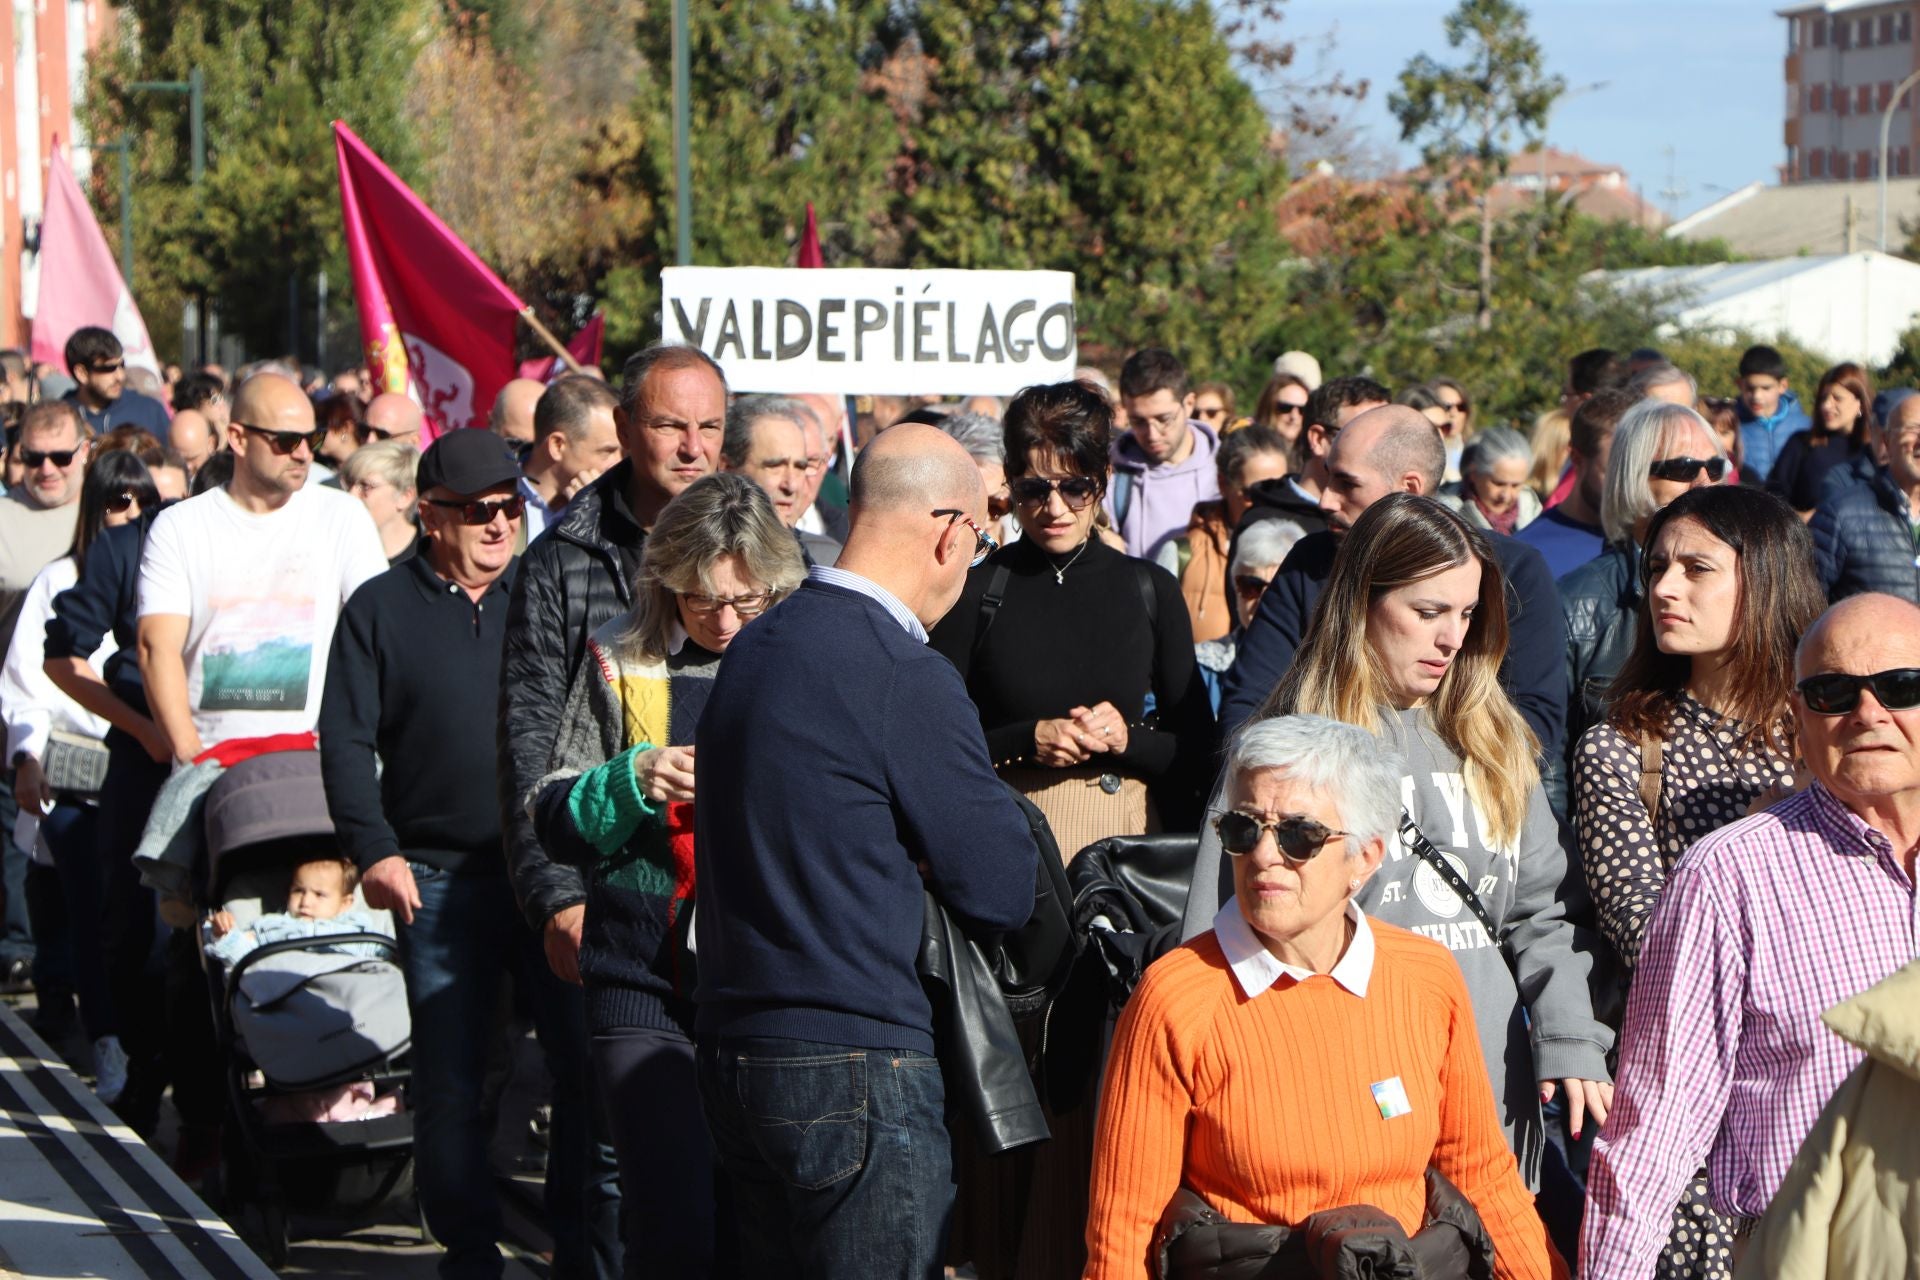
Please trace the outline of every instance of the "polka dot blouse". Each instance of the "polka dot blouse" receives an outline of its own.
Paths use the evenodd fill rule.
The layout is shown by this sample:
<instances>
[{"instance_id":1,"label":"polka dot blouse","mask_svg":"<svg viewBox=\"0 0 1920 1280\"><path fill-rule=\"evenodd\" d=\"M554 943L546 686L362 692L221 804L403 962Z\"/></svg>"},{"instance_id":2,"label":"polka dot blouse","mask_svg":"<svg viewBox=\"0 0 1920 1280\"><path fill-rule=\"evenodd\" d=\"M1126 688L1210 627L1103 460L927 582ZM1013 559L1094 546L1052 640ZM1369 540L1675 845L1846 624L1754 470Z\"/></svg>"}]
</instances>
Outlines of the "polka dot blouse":
<instances>
[{"instance_id":1,"label":"polka dot blouse","mask_svg":"<svg viewBox=\"0 0 1920 1280\"><path fill-rule=\"evenodd\" d=\"M1693 843L1715 830L1745 816L1752 801L1771 786L1791 779L1791 762L1778 754L1735 745L1745 726L1723 718L1684 692L1668 714L1661 766L1661 788L1656 814L1649 815L1640 793L1640 744L1607 722L1592 727L1580 739L1575 757L1574 820L1579 852L1603 934L1630 968L1637 965L1642 934L1673 865Z\"/></svg>"}]
</instances>

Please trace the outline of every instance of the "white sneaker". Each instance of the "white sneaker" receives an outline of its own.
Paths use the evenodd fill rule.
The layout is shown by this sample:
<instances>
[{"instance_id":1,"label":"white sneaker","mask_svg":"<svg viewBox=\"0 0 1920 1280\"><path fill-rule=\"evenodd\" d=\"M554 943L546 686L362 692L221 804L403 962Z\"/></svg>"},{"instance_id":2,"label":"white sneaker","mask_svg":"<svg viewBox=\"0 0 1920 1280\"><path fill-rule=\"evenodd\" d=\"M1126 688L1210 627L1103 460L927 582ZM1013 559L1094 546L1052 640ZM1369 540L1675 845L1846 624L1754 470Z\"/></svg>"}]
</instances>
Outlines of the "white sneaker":
<instances>
[{"instance_id":1,"label":"white sneaker","mask_svg":"<svg viewBox=\"0 0 1920 1280\"><path fill-rule=\"evenodd\" d=\"M110 1106L118 1100L128 1083L128 1058L117 1036L107 1036L94 1041L93 1052L96 1081L93 1089L100 1101Z\"/></svg>"}]
</instances>

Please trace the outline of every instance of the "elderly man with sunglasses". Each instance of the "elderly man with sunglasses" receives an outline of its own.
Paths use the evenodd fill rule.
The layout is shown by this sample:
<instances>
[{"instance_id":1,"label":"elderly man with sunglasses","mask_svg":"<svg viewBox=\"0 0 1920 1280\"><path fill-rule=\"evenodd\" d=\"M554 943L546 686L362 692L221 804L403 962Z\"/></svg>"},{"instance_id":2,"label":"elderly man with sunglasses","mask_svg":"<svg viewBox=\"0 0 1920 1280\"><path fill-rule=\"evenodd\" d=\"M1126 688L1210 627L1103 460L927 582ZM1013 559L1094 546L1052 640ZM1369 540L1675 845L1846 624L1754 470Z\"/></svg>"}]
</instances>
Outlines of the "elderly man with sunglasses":
<instances>
[{"instance_id":1,"label":"elderly man with sunglasses","mask_svg":"<svg viewBox=\"0 0 1920 1280\"><path fill-rule=\"evenodd\" d=\"M489 1165L484 1079L503 981L510 979L532 1016L554 1083L555 1107L545 1203L556 1244L554 1275L593 1274L593 1218L610 1246L613 1197L610 1173L591 1175L590 1084L585 1054L586 1026L580 993L548 968L541 935L521 916L507 872L501 811L491 785L501 679L521 522L526 514L518 466L490 431L456 430L432 443L417 467L423 552L372 580L351 597L335 633L320 716L321 769L341 849L361 867L367 904L394 912L413 1023L417 1178L425 1220L447 1252L439 1270L449 1276L500 1275L501 1209Z\"/></svg>"},{"instance_id":2,"label":"elderly man with sunglasses","mask_svg":"<svg viewBox=\"0 0 1920 1280\"><path fill-rule=\"evenodd\" d=\"M1701 840L1676 865L1646 934L1623 1028L1615 1105L1594 1151L1582 1255L1589 1280L1637 1280L1652 1273L1684 1184L1705 1159L1713 1205L1736 1222L1735 1254L1778 1190L1798 1147L1839 1085L1862 1060L1862 1052L1823 1025L1821 1014L1901 969L1916 956L1915 860L1920 841L1920 606L1872 593L1837 603L1802 637L1792 709L1798 745L1813 778L1804 791Z\"/></svg>"}]
</instances>

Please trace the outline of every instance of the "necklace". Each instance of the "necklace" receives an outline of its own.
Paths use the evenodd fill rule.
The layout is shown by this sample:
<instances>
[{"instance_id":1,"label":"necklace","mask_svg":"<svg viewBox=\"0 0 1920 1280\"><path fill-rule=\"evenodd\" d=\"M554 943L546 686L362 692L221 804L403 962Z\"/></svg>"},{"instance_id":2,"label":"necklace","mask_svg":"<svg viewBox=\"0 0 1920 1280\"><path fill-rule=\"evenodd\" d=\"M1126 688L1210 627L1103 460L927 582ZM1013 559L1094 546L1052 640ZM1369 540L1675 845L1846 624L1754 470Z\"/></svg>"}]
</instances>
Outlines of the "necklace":
<instances>
[{"instance_id":1,"label":"necklace","mask_svg":"<svg viewBox=\"0 0 1920 1280\"><path fill-rule=\"evenodd\" d=\"M1084 553L1093 540L1091 536L1083 542L1065 564L1054 564L1051 555L1047 557L1048 563L1054 574L1057 585L1064 585L1064 574Z\"/></svg>"}]
</instances>

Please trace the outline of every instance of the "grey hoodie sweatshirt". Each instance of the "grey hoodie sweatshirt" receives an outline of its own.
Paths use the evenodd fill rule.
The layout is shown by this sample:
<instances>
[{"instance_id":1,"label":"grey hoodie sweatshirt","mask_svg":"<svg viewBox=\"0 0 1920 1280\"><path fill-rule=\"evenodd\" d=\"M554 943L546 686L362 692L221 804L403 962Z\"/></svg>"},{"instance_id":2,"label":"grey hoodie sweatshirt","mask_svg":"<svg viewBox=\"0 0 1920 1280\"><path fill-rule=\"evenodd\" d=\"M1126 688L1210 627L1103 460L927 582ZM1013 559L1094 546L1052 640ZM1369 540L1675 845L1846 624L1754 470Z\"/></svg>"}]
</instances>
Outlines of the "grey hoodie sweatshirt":
<instances>
[{"instance_id":1,"label":"grey hoodie sweatshirt","mask_svg":"<svg viewBox=\"0 0 1920 1280\"><path fill-rule=\"evenodd\" d=\"M1586 891L1558 840L1557 825L1537 784L1516 850L1491 847L1478 809L1467 796L1459 758L1436 733L1425 710L1383 712L1382 740L1406 760L1401 802L1429 841L1473 885L1514 961L1512 970L1469 909L1434 871L1397 837L1389 840L1383 865L1354 899L1368 915L1439 941L1453 953L1466 979L1492 1084L1509 1140L1530 1188L1537 1188L1544 1137L1537 1082L1570 1078L1609 1081L1605 1060L1613 1033L1593 1016L1588 980L1598 940L1568 918ZM1204 826L1182 938L1204 933L1232 891L1232 871L1209 821ZM1220 812L1225 776L1217 784L1208 812Z\"/></svg>"}]
</instances>

